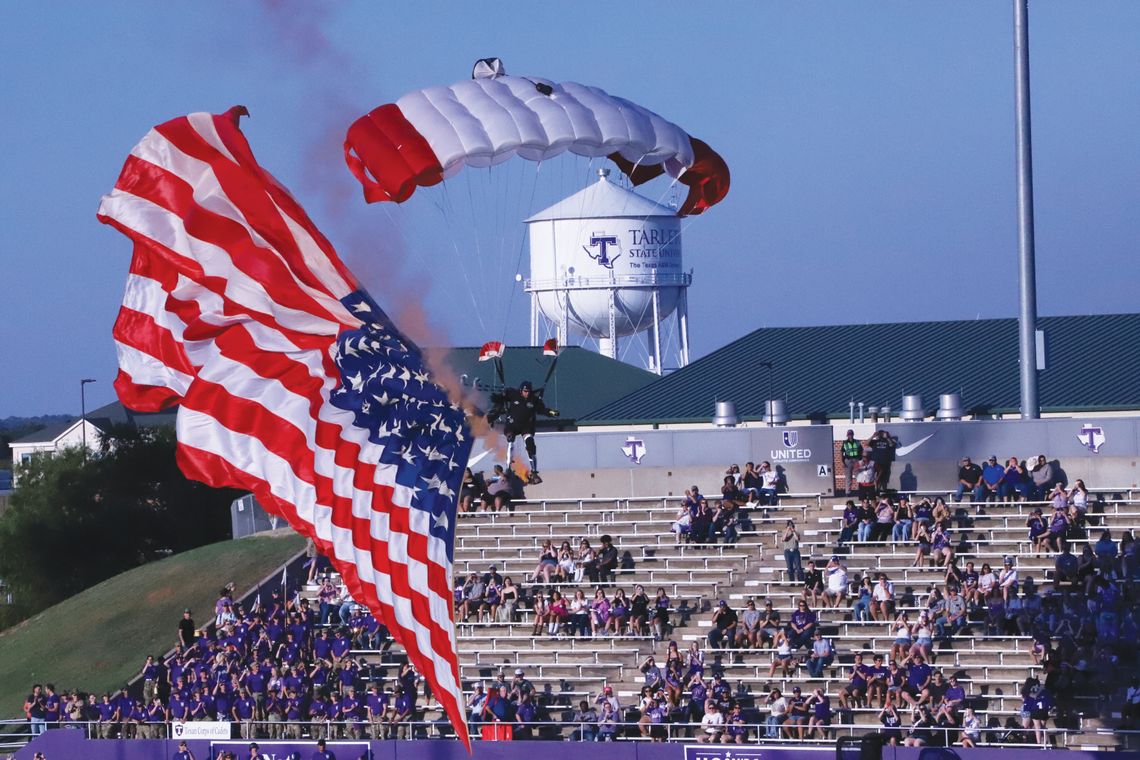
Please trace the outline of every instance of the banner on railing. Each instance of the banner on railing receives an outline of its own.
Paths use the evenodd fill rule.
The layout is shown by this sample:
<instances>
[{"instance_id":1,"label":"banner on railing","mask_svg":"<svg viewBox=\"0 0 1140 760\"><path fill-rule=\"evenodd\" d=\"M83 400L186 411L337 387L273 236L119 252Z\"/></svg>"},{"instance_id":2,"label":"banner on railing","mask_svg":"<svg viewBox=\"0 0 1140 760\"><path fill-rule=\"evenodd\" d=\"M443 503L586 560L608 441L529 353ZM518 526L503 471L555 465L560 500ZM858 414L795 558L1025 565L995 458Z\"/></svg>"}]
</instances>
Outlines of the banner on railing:
<instances>
[{"instance_id":1,"label":"banner on railing","mask_svg":"<svg viewBox=\"0 0 1140 760\"><path fill-rule=\"evenodd\" d=\"M207 721L179 722L171 723L172 737L177 740L201 739L206 740L228 740L231 736L231 723L226 721Z\"/></svg>"}]
</instances>

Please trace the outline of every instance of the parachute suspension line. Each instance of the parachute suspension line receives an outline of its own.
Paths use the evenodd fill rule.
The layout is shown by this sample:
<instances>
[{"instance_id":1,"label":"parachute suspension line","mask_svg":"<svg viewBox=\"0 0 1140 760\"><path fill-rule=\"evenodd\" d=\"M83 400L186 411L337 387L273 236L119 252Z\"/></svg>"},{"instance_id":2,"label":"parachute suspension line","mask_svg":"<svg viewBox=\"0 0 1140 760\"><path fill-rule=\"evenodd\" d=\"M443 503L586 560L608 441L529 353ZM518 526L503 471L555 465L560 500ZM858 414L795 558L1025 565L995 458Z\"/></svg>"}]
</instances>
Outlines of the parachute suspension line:
<instances>
[{"instance_id":1,"label":"parachute suspension line","mask_svg":"<svg viewBox=\"0 0 1140 760\"><path fill-rule=\"evenodd\" d=\"M504 319L502 331L502 335L505 340L507 328L509 324L510 316L518 288L518 283L512 283L507 303L506 313ZM538 184L538 175L541 171L542 167L542 162L538 162L535 169L535 181L531 189L530 198L527 204L527 209L533 206ZM524 235L520 240L515 265L515 273L519 272L523 255L526 249L526 236ZM560 344L563 342L560 337Z\"/></svg>"},{"instance_id":2,"label":"parachute suspension line","mask_svg":"<svg viewBox=\"0 0 1140 760\"><path fill-rule=\"evenodd\" d=\"M483 312L476 296L476 288L473 283L467 260L468 256L460 247L457 232L457 227L459 223L458 214L454 207L447 183L441 183L440 188L441 198L432 202L439 213L450 240L454 255L466 286L468 297L471 302L473 312L480 325L481 333L485 334L486 330Z\"/></svg>"}]
</instances>

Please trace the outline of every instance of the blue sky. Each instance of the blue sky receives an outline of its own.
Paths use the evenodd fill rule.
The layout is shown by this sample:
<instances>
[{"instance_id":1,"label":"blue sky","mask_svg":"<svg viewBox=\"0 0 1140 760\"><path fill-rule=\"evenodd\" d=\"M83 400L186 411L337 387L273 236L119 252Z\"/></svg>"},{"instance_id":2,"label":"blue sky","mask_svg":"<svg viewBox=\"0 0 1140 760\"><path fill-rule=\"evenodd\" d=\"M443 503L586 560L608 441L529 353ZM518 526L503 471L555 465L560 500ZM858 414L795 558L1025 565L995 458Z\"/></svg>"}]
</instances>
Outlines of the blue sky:
<instances>
[{"instance_id":1,"label":"blue sky","mask_svg":"<svg viewBox=\"0 0 1140 760\"><path fill-rule=\"evenodd\" d=\"M181 114L245 104L253 115L243 126L260 161L289 186L381 302L415 292L424 302L439 340L468 346L496 336L518 344L527 334L526 302L512 291L524 213L583 186L592 167L585 160L551 162L540 170L520 164L463 178L446 198L426 193L396 209L365 205L341 158L340 141L351 119L411 89L465 79L475 58L499 55L510 72L588 83L640 102L712 144L732 167L733 188L726 201L685 228L685 265L696 270L690 296L693 351L699 356L760 326L1015 316L1017 307L1011 5L1003 0L930 2L564 3L11 3L0 36L3 165L0 192L3 359L0 363L0 416L79 411L79 378L90 377L88 407L111 401L116 364L111 334L131 253L126 239L94 221L99 197L110 189L129 149L152 125ZM1039 305L1041 315L1134 312L1140 287L1140 57L1137 52L1140 4L1131 0L1080 2L1038 0L1030 6ZM477 194L473 221L449 205ZM484 235L477 253L449 250ZM453 231L440 233L441 214Z\"/></svg>"}]
</instances>

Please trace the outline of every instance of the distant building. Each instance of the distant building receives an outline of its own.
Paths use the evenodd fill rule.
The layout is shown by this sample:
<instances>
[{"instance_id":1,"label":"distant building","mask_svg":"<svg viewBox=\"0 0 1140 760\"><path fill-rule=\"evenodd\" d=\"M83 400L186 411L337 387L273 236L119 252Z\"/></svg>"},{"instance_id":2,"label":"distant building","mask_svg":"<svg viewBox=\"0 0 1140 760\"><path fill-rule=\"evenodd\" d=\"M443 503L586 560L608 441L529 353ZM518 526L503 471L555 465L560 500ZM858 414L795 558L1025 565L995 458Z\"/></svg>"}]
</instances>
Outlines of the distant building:
<instances>
[{"instance_id":1,"label":"distant building","mask_svg":"<svg viewBox=\"0 0 1140 760\"><path fill-rule=\"evenodd\" d=\"M18 485L20 467L30 462L33 457L41 455L53 455L66 449L82 447L85 435L88 449L94 451L100 446L103 434L114 425L125 424L143 428L161 427L174 424L176 409L157 413L141 413L126 409L121 403L115 402L89 412L85 420L77 419L48 426L34 433L22 437L10 443L13 464L12 483Z\"/></svg>"}]
</instances>

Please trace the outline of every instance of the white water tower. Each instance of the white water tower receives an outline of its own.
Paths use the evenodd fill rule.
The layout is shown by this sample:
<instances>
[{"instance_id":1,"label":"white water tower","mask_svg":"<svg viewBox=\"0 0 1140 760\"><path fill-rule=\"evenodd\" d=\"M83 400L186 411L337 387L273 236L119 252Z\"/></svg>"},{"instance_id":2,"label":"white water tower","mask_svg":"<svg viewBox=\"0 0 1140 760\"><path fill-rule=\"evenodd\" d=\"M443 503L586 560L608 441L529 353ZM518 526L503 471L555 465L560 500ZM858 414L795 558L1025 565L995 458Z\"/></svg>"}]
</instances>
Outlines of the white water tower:
<instances>
[{"instance_id":1,"label":"white water tower","mask_svg":"<svg viewBox=\"0 0 1140 760\"><path fill-rule=\"evenodd\" d=\"M686 292L693 275L683 270L680 218L675 211L608 182L608 170L600 170L598 182L527 219L530 245L530 279L524 284L531 297L531 345L540 345L540 320L544 319L554 327L560 345L568 345L572 335L596 340L599 353L617 359L619 339L645 332L651 372L663 373L662 325L670 315L675 315L678 366L688 364L688 322Z\"/></svg>"}]
</instances>

